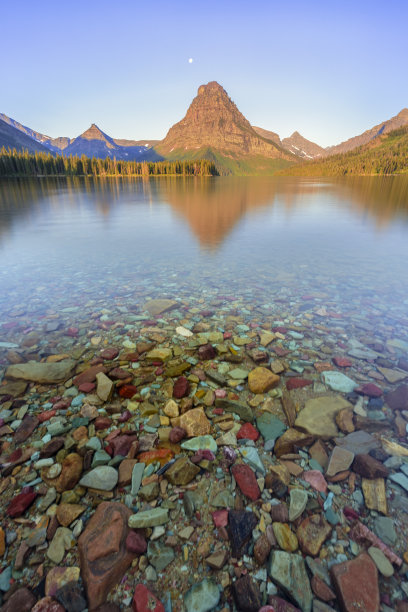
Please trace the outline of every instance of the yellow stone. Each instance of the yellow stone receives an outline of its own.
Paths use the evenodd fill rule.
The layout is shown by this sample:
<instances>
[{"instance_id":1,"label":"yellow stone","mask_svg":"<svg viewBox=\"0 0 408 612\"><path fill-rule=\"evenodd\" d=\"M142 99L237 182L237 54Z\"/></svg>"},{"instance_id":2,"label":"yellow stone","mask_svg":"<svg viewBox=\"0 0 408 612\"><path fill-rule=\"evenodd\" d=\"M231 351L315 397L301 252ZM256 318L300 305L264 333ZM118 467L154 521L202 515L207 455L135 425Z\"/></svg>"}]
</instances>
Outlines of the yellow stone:
<instances>
[{"instance_id":1,"label":"yellow stone","mask_svg":"<svg viewBox=\"0 0 408 612\"><path fill-rule=\"evenodd\" d=\"M387 438L382 438L381 441L384 451L389 454L393 456L408 456L408 448L406 448L396 443L386 439Z\"/></svg>"},{"instance_id":2,"label":"yellow stone","mask_svg":"<svg viewBox=\"0 0 408 612\"><path fill-rule=\"evenodd\" d=\"M154 316L159 315L174 308L174 307L178 306L178 302L168 299L153 299L148 301L144 304L143 309L148 311L150 315Z\"/></svg>"},{"instance_id":3,"label":"yellow stone","mask_svg":"<svg viewBox=\"0 0 408 612\"><path fill-rule=\"evenodd\" d=\"M291 475L288 469L285 465L281 464L282 465L271 465L269 466L269 470L277 474L280 480L287 486L290 484L291 476Z\"/></svg>"},{"instance_id":4,"label":"yellow stone","mask_svg":"<svg viewBox=\"0 0 408 612\"><path fill-rule=\"evenodd\" d=\"M276 522L272 524L273 531L277 541L280 548L287 552L295 552L298 548L298 540L296 534L291 531L290 526L286 523L282 523Z\"/></svg>"},{"instance_id":5,"label":"yellow stone","mask_svg":"<svg viewBox=\"0 0 408 612\"><path fill-rule=\"evenodd\" d=\"M163 426L168 426L170 424L170 420L168 416L160 415L160 425Z\"/></svg>"},{"instance_id":6,"label":"yellow stone","mask_svg":"<svg viewBox=\"0 0 408 612\"><path fill-rule=\"evenodd\" d=\"M165 361L171 358L173 353L171 349L169 348L157 348L148 352L146 356L149 359L154 361L158 360L159 361Z\"/></svg>"},{"instance_id":7,"label":"yellow stone","mask_svg":"<svg viewBox=\"0 0 408 612\"><path fill-rule=\"evenodd\" d=\"M210 421L207 418L202 408L196 408L190 410L178 418L180 427L182 427L186 432L188 437L193 437L198 436L205 435L210 433L211 425Z\"/></svg>"},{"instance_id":8,"label":"yellow stone","mask_svg":"<svg viewBox=\"0 0 408 612\"><path fill-rule=\"evenodd\" d=\"M278 375L272 373L269 369L259 366L250 372L248 376L248 382L249 388L251 392L257 394L261 394L269 390L278 385L280 378Z\"/></svg>"},{"instance_id":9,"label":"yellow stone","mask_svg":"<svg viewBox=\"0 0 408 612\"><path fill-rule=\"evenodd\" d=\"M67 527L86 510L86 506L78 504L74 504L62 503L57 507L56 511L56 515L59 522L62 526Z\"/></svg>"},{"instance_id":10,"label":"yellow stone","mask_svg":"<svg viewBox=\"0 0 408 612\"><path fill-rule=\"evenodd\" d=\"M163 411L164 411L165 415L170 418L174 418L179 416L179 407L177 403L174 400L170 399L166 404Z\"/></svg>"},{"instance_id":11,"label":"yellow stone","mask_svg":"<svg viewBox=\"0 0 408 612\"><path fill-rule=\"evenodd\" d=\"M276 335L274 333L267 331L263 331L259 333L260 342L261 346L265 347L269 345L270 343L276 339Z\"/></svg>"},{"instance_id":12,"label":"yellow stone","mask_svg":"<svg viewBox=\"0 0 408 612\"><path fill-rule=\"evenodd\" d=\"M162 427L158 429L158 433L160 441L162 442L166 442L169 440L169 436L172 428L170 427Z\"/></svg>"},{"instance_id":13,"label":"yellow stone","mask_svg":"<svg viewBox=\"0 0 408 612\"><path fill-rule=\"evenodd\" d=\"M378 511L386 515L387 513L387 501L386 496L385 481L383 478L371 479L362 478L362 488L366 505L369 509Z\"/></svg>"},{"instance_id":14,"label":"yellow stone","mask_svg":"<svg viewBox=\"0 0 408 612\"><path fill-rule=\"evenodd\" d=\"M58 354L56 355L51 355L47 357L46 362L50 363L54 363L70 358L70 355L68 354Z\"/></svg>"}]
</instances>

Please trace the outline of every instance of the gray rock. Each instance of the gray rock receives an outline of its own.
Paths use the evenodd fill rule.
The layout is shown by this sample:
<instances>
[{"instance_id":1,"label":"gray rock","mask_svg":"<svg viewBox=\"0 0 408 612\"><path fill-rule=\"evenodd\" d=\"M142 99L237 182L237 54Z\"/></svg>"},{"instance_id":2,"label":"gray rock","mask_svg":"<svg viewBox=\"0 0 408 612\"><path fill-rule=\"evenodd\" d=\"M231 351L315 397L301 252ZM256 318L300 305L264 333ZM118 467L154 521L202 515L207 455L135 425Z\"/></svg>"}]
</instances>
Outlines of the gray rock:
<instances>
[{"instance_id":1,"label":"gray rock","mask_svg":"<svg viewBox=\"0 0 408 612\"><path fill-rule=\"evenodd\" d=\"M303 612L311 612L312 603L313 597L303 558L299 555L295 554L291 554L283 551L274 551L271 555L269 563L268 571L271 578L282 590L288 594Z\"/></svg>"},{"instance_id":2,"label":"gray rock","mask_svg":"<svg viewBox=\"0 0 408 612\"><path fill-rule=\"evenodd\" d=\"M370 450L378 449L382 448L380 442L372 435L362 430L360 430L349 434L344 437L335 439L335 444L356 454L369 454Z\"/></svg>"},{"instance_id":3,"label":"gray rock","mask_svg":"<svg viewBox=\"0 0 408 612\"><path fill-rule=\"evenodd\" d=\"M43 363L32 361L25 363L12 365L7 368L6 373L6 378L22 379L24 380L47 384L48 383L52 383L65 382L71 375L74 369L76 362L70 358L56 363Z\"/></svg>"},{"instance_id":4,"label":"gray rock","mask_svg":"<svg viewBox=\"0 0 408 612\"><path fill-rule=\"evenodd\" d=\"M112 466L98 466L90 471L83 477L81 479L79 483L82 486L107 491L111 491L116 486L118 479L118 473Z\"/></svg>"},{"instance_id":5,"label":"gray rock","mask_svg":"<svg viewBox=\"0 0 408 612\"><path fill-rule=\"evenodd\" d=\"M397 535L394 528L394 522L392 518L379 516L375 519L374 526L374 530L377 536L388 546L393 547L396 543L397 539Z\"/></svg>"},{"instance_id":6,"label":"gray rock","mask_svg":"<svg viewBox=\"0 0 408 612\"><path fill-rule=\"evenodd\" d=\"M218 605L220 597L220 592L218 587L214 580L206 578L201 582L194 585L187 592L184 597L184 605L187 612L208 612L213 609Z\"/></svg>"},{"instance_id":7,"label":"gray rock","mask_svg":"<svg viewBox=\"0 0 408 612\"><path fill-rule=\"evenodd\" d=\"M133 468L132 472L131 493L134 496L136 496L139 490L143 476L145 465L144 463L136 463Z\"/></svg>"},{"instance_id":8,"label":"gray rock","mask_svg":"<svg viewBox=\"0 0 408 612\"><path fill-rule=\"evenodd\" d=\"M237 401L225 399L218 398L215 402L215 406L223 409L227 412L234 413L238 415L243 421L249 422L253 421L254 417L252 410L250 407Z\"/></svg>"},{"instance_id":9,"label":"gray rock","mask_svg":"<svg viewBox=\"0 0 408 612\"><path fill-rule=\"evenodd\" d=\"M340 372L336 371L324 371L321 375L323 382L329 387L335 391L346 393L350 393L359 385L344 374Z\"/></svg>"},{"instance_id":10,"label":"gray rock","mask_svg":"<svg viewBox=\"0 0 408 612\"><path fill-rule=\"evenodd\" d=\"M64 557L65 551L70 549L73 544L73 535L71 531L67 528L63 527L58 527L47 551L48 558L56 564L60 564Z\"/></svg>"},{"instance_id":11,"label":"gray rock","mask_svg":"<svg viewBox=\"0 0 408 612\"><path fill-rule=\"evenodd\" d=\"M289 520L290 521L294 521L302 514L306 507L308 499L308 495L306 491L301 489L291 489L290 494Z\"/></svg>"},{"instance_id":12,"label":"gray rock","mask_svg":"<svg viewBox=\"0 0 408 612\"><path fill-rule=\"evenodd\" d=\"M402 472L398 472L398 473L390 475L389 478L391 480L403 488L407 491L408 491L408 477L404 474Z\"/></svg>"},{"instance_id":13,"label":"gray rock","mask_svg":"<svg viewBox=\"0 0 408 612\"><path fill-rule=\"evenodd\" d=\"M148 545L147 554L148 559L150 563L157 571L161 571L167 567L173 560L175 556L175 554L172 548L159 541L150 541Z\"/></svg>"}]
</instances>

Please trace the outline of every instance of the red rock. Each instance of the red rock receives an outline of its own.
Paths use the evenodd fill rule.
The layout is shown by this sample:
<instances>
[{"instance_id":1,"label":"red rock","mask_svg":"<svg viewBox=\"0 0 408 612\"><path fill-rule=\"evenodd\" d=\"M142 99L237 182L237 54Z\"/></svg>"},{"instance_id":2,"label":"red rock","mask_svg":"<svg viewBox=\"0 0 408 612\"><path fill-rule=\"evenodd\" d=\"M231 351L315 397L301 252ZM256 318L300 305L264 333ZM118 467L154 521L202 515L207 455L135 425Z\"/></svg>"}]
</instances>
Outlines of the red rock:
<instances>
[{"instance_id":1,"label":"red rock","mask_svg":"<svg viewBox=\"0 0 408 612\"><path fill-rule=\"evenodd\" d=\"M215 349L211 344L206 344L208 345L201 346L199 347L198 352L198 358L202 361L210 360L216 358L217 354L216 350Z\"/></svg>"},{"instance_id":2,"label":"red rock","mask_svg":"<svg viewBox=\"0 0 408 612\"><path fill-rule=\"evenodd\" d=\"M213 512L212 511L212 516L214 524L217 527L226 527L228 524L228 510L217 510Z\"/></svg>"},{"instance_id":3,"label":"red rock","mask_svg":"<svg viewBox=\"0 0 408 612\"><path fill-rule=\"evenodd\" d=\"M130 399L131 398L136 394L138 390L136 386L131 384L125 384L119 388L119 394L121 397Z\"/></svg>"},{"instance_id":4,"label":"red rock","mask_svg":"<svg viewBox=\"0 0 408 612\"><path fill-rule=\"evenodd\" d=\"M34 606L30 612L65 612L65 608L62 607L61 604L51 597L47 596L38 601Z\"/></svg>"},{"instance_id":5,"label":"red rock","mask_svg":"<svg viewBox=\"0 0 408 612\"><path fill-rule=\"evenodd\" d=\"M122 380L129 379L129 377L132 377L132 374L122 368L118 367L116 367L109 371L109 376L110 378L118 380Z\"/></svg>"},{"instance_id":6,"label":"red rock","mask_svg":"<svg viewBox=\"0 0 408 612\"><path fill-rule=\"evenodd\" d=\"M368 383L363 385L356 389L355 388L355 392L361 395L365 395L369 397L374 397L372 398L380 397L383 393L382 389L381 389L376 385L373 383Z\"/></svg>"},{"instance_id":7,"label":"red rock","mask_svg":"<svg viewBox=\"0 0 408 612\"><path fill-rule=\"evenodd\" d=\"M63 447L65 443L65 439L61 437L55 437L43 446L40 451L40 458L49 458L53 456Z\"/></svg>"},{"instance_id":8,"label":"red rock","mask_svg":"<svg viewBox=\"0 0 408 612\"><path fill-rule=\"evenodd\" d=\"M131 447L133 442L138 440L138 436L135 434L133 435L125 435L119 436L115 438L111 441L111 445L113 448L113 455L115 456L120 455L126 457Z\"/></svg>"},{"instance_id":9,"label":"red rock","mask_svg":"<svg viewBox=\"0 0 408 612\"><path fill-rule=\"evenodd\" d=\"M275 612L300 612L302 611L285 600L277 596L269 596L268 603L273 606Z\"/></svg>"},{"instance_id":10,"label":"red rock","mask_svg":"<svg viewBox=\"0 0 408 612\"><path fill-rule=\"evenodd\" d=\"M33 491L32 487L24 487L21 493L14 497L10 502L6 511L6 514L11 518L15 518L20 517L33 502L37 498L37 493Z\"/></svg>"},{"instance_id":11,"label":"red rock","mask_svg":"<svg viewBox=\"0 0 408 612\"><path fill-rule=\"evenodd\" d=\"M85 393L89 393L93 391L96 387L96 384L91 382L84 382L78 386L78 390L81 392Z\"/></svg>"},{"instance_id":12,"label":"red rock","mask_svg":"<svg viewBox=\"0 0 408 612\"><path fill-rule=\"evenodd\" d=\"M330 571L341 609L345 612L354 612L357 610L364 610L364 612L378 612L380 604L379 593L377 568L370 556L366 553L362 553L356 559L333 565Z\"/></svg>"},{"instance_id":13,"label":"red rock","mask_svg":"<svg viewBox=\"0 0 408 612\"><path fill-rule=\"evenodd\" d=\"M353 509L351 507L345 506L343 509L343 513L345 517L349 520L356 520L359 518L359 514Z\"/></svg>"},{"instance_id":14,"label":"red rock","mask_svg":"<svg viewBox=\"0 0 408 612\"><path fill-rule=\"evenodd\" d=\"M14 435L14 443L19 444L25 441L32 433L39 423L39 421L37 417L33 415L25 415L20 425L17 429Z\"/></svg>"},{"instance_id":15,"label":"red rock","mask_svg":"<svg viewBox=\"0 0 408 612\"><path fill-rule=\"evenodd\" d=\"M286 386L287 390L291 390L305 387L313 384L313 381L297 377L293 377L286 381Z\"/></svg>"},{"instance_id":16,"label":"red rock","mask_svg":"<svg viewBox=\"0 0 408 612\"><path fill-rule=\"evenodd\" d=\"M314 575L311 580L311 586L314 593L317 597L323 601L327 602L336 599L336 595L324 581L316 575Z\"/></svg>"},{"instance_id":17,"label":"red rock","mask_svg":"<svg viewBox=\"0 0 408 612\"><path fill-rule=\"evenodd\" d=\"M145 553L147 549L147 543L145 538L139 533L135 531L129 531L126 540L126 549L130 552L134 554L140 555Z\"/></svg>"},{"instance_id":18,"label":"red rock","mask_svg":"<svg viewBox=\"0 0 408 612\"><path fill-rule=\"evenodd\" d=\"M48 421L51 418L57 414L57 410L55 408L50 410L42 412L43 413L38 414L38 421L41 423Z\"/></svg>"},{"instance_id":19,"label":"red rock","mask_svg":"<svg viewBox=\"0 0 408 612\"><path fill-rule=\"evenodd\" d=\"M50 486L54 486L59 494L64 491L73 489L79 480L82 473L83 465L83 459L78 453L69 453L62 462L62 470L60 474L57 478L51 479L47 477L48 468L44 468L41 472L42 479Z\"/></svg>"},{"instance_id":20,"label":"red rock","mask_svg":"<svg viewBox=\"0 0 408 612\"><path fill-rule=\"evenodd\" d=\"M349 532L349 537L358 543L364 546L370 544L380 549L392 564L394 564L400 567L404 561L391 550L371 531L362 523L360 521L356 521Z\"/></svg>"},{"instance_id":21,"label":"red rock","mask_svg":"<svg viewBox=\"0 0 408 612\"><path fill-rule=\"evenodd\" d=\"M257 429L250 423L246 423L241 426L241 427L237 433L237 436L236 434L237 439L249 439L255 441L259 438L260 435Z\"/></svg>"},{"instance_id":22,"label":"red rock","mask_svg":"<svg viewBox=\"0 0 408 612\"><path fill-rule=\"evenodd\" d=\"M169 441L176 444L180 442L182 439L186 437L186 432L183 428L176 426L171 429L171 430L169 434Z\"/></svg>"},{"instance_id":23,"label":"red rock","mask_svg":"<svg viewBox=\"0 0 408 612\"><path fill-rule=\"evenodd\" d=\"M95 365L88 368L76 376L73 380L73 384L78 387L80 385L86 382L91 383L95 382L97 374L101 372L106 374L107 368L102 365Z\"/></svg>"},{"instance_id":24,"label":"red rock","mask_svg":"<svg viewBox=\"0 0 408 612\"><path fill-rule=\"evenodd\" d=\"M65 398L63 399L59 398L54 404L54 409L58 411L58 410L62 410L67 409L69 408L72 402L72 398Z\"/></svg>"},{"instance_id":25,"label":"red rock","mask_svg":"<svg viewBox=\"0 0 408 612\"><path fill-rule=\"evenodd\" d=\"M245 495L253 501L258 500L261 494L254 471L248 466L244 464L236 464L231 467L231 471L241 491Z\"/></svg>"},{"instance_id":26,"label":"red rock","mask_svg":"<svg viewBox=\"0 0 408 612\"><path fill-rule=\"evenodd\" d=\"M100 355L103 359L107 360L111 360L115 359L118 355L120 351L116 348L111 347L113 348L107 348L101 351Z\"/></svg>"},{"instance_id":27,"label":"red rock","mask_svg":"<svg viewBox=\"0 0 408 612\"><path fill-rule=\"evenodd\" d=\"M352 466L351 466L353 471L358 474L365 478L371 479L380 478L387 478L389 474L389 470L380 462L370 455L366 454L358 454L354 459Z\"/></svg>"},{"instance_id":28,"label":"red rock","mask_svg":"<svg viewBox=\"0 0 408 612\"><path fill-rule=\"evenodd\" d=\"M173 391L173 397L177 399L180 399L188 395L190 386L188 381L186 377L182 376L180 376L176 381L174 384Z\"/></svg>"},{"instance_id":29,"label":"red rock","mask_svg":"<svg viewBox=\"0 0 408 612\"><path fill-rule=\"evenodd\" d=\"M129 517L133 512L121 503L113 502L102 502L97 508L80 537L78 543L82 579L86 587L89 609L93 610L105 602L111 589L118 584L134 558L134 554L127 550L126 542L129 531L127 523Z\"/></svg>"},{"instance_id":30,"label":"red rock","mask_svg":"<svg viewBox=\"0 0 408 612\"><path fill-rule=\"evenodd\" d=\"M394 410L408 410L408 385L400 385L397 389L387 394L386 399L386 403Z\"/></svg>"},{"instance_id":31,"label":"red rock","mask_svg":"<svg viewBox=\"0 0 408 612\"><path fill-rule=\"evenodd\" d=\"M333 361L336 366L344 368L353 366L352 365L352 360L346 357L333 357Z\"/></svg>"},{"instance_id":32,"label":"red rock","mask_svg":"<svg viewBox=\"0 0 408 612\"><path fill-rule=\"evenodd\" d=\"M318 470L310 470L303 472L302 478L307 482L317 491L327 493L327 483L322 473Z\"/></svg>"},{"instance_id":33,"label":"red rock","mask_svg":"<svg viewBox=\"0 0 408 612\"><path fill-rule=\"evenodd\" d=\"M22 587L17 590L10 596L5 604L1 608L2 612L31 612L32 609L36 602L36 598L30 590L26 587Z\"/></svg>"},{"instance_id":34,"label":"red rock","mask_svg":"<svg viewBox=\"0 0 408 612\"><path fill-rule=\"evenodd\" d=\"M100 416L102 417L97 417L94 422L95 429L97 430L101 430L109 428L112 424L112 420L108 417L104 417Z\"/></svg>"},{"instance_id":35,"label":"red rock","mask_svg":"<svg viewBox=\"0 0 408 612\"><path fill-rule=\"evenodd\" d=\"M132 608L133 612L164 612L165 609L163 604L161 602L146 586L142 584L138 584L135 589L132 604Z\"/></svg>"},{"instance_id":36,"label":"red rock","mask_svg":"<svg viewBox=\"0 0 408 612\"><path fill-rule=\"evenodd\" d=\"M66 335L70 337L77 337L79 332L79 329L76 327L69 327L66 332Z\"/></svg>"}]
</instances>

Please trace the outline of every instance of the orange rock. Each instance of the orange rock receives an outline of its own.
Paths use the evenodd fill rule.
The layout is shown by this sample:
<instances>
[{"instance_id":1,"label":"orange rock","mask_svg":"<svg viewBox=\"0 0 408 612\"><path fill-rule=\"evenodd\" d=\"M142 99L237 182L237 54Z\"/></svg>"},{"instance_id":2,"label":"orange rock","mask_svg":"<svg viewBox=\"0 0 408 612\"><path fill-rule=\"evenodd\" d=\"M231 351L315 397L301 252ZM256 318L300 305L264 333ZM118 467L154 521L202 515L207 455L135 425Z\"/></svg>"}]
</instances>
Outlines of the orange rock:
<instances>
[{"instance_id":1,"label":"orange rock","mask_svg":"<svg viewBox=\"0 0 408 612\"><path fill-rule=\"evenodd\" d=\"M72 436L74 440L78 441L84 439L88 437L88 431L86 427L85 426L81 426L79 427L73 431Z\"/></svg>"},{"instance_id":2,"label":"orange rock","mask_svg":"<svg viewBox=\"0 0 408 612\"><path fill-rule=\"evenodd\" d=\"M158 449L152 451L148 451L138 454L138 461L146 464L147 465L154 462L158 461L162 466L168 462L175 454L169 449L164 448Z\"/></svg>"},{"instance_id":3,"label":"orange rock","mask_svg":"<svg viewBox=\"0 0 408 612\"><path fill-rule=\"evenodd\" d=\"M257 394L261 394L266 392L275 387L279 384L280 377L267 368L260 366L251 371L248 376L248 382L249 388L251 392Z\"/></svg>"},{"instance_id":4,"label":"orange rock","mask_svg":"<svg viewBox=\"0 0 408 612\"><path fill-rule=\"evenodd\" d=\"M202 408L196 408L188 411L180 416L177 420L180 420L178 425L186 431L188 437L193 437L210 434L211 424L207 418Z\"/></svg>"},{"instance_id":5,"label":"orange rock","mask_svg":"<svg viewBox=\"0 0 408 612\"><path fill-rule=\"evenodd\" d=\"M83 469L83 460L81 456L76 453L71 453L65 457L62 463L62 470L59 476L56 478L51 479L47 477L48 468L43 468L41 475L42 479L51 487L55 487L58 493L68 490L73 489L79 480Z\"/></svg>"},{"instance_id":6,"label":"orange rock","mask_svg":"<svg viewBox=\"0 0 408 612\"><path fill-rule=\"evenodd\" d=\"M351 433L355 431L355 427L353 421L353 409L345 408L340 411L335 417L336 423L339 429L344 433Z\"/></svg>"}]
</instances>

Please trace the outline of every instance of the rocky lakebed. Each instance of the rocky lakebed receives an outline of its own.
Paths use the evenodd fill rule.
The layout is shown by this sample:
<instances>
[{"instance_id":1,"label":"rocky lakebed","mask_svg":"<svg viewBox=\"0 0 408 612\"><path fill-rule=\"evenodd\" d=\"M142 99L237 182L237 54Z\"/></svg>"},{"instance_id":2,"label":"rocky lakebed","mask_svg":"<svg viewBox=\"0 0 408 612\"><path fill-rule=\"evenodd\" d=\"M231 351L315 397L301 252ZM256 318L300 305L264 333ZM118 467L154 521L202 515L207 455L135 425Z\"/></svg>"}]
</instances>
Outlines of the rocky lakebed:
<instances>
[{"instance_id":1,"label":"rocky lakebed","mask_svg":"<svg viewBox=\"0 0 408 612\"><path fill-rule=\"evenodd\" d=\"M183 612L236 611L251 612L408 611L408 320L401 307L396 325L372 305L369 318L338 309L319 292L297 296L300 306L292 308L291 299L261 306L234 295L207 294L192 300L168 295L135 301L120 299L106 307L101 297L85 305L38 312L21 304L6 308L0 323L0 436L1 448L0 609L4 612L79 612L84 611Z\"/></svg>"}]
</instances>

